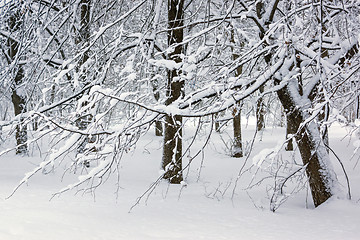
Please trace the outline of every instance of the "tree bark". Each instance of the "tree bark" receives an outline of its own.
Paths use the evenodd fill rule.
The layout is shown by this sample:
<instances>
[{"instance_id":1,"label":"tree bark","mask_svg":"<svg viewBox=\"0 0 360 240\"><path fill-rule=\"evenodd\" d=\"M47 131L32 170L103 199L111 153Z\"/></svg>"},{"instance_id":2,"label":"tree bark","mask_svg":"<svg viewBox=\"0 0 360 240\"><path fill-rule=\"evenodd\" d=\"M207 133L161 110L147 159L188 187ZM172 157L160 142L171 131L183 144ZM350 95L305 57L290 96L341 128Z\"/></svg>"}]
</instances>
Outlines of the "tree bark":
<instances>
[{"instance_id":1,"label":"tree bark","mask_svg":"<svg viewBox=\"0 0 360 240\"><path fill-rule=\"evenodd\" d=\"M158 120L156 120L155 125L155 135L158 136L163 136L163 129L162 122Z\"/></svg>"},{"instance_id":2,"label":"tree bark","mask_svg":"<svg viewBox=\"0 0 360 240\"><path fill-rule=\"evenodd\" d=\"M264 112L265 114L263 99L264 98L260 97L257 102L256 111L257 127L257 131L260 131L264 129L265 127L265 123ZM264 91L264 86L261 86L259 89L260 94L262 94Z\"/></svg>"},{"instance_id":3,"label":"tree bark","mask_svg":"<svg viewBox=\"0 0 360 240\"><path fill-rule=\"evenodd\" d=\"M257 132L258 131L262 131L265 127L265 120L264 115L265 113L263 103L263 97L262 99L261 95L257 101L256 108ZM262 1L258 1L256 4L256 13L258 18L261 19L263 16L265 12L265 5ZM271 53L270 53L266 55L265 54L264 59L267 65L269 65L271 61ZM261 40L264 38L264 32L260 31L259 36ZM259 88L260 96L264 91L264 85ZM266 41L264 45L268 45L266 43Z\"/></svg>"},{"instance_id":4,"label":"tree bark","mask_svg":"<svg viewBox=\"0 0 360 240\"><path fill-rule=\"evenodd\" d=\"M292 126L293 124L289 121L291 121L289 114L288 109L283 109L285 110L286 118L286 139L288 140L287 144L285 148L286 151L294 151L293 140L292 136L289 140L289 135L295 135L298 129ZM299 53L299 52L296 51L295 54L295 60L296 68L299 69L300 73L297 77L299 93L301 95L303 95L303 81L301 71L301 61L299 57L297 57Z\"/></svg>"},{"instance_id":5,"label":"tree bark","mask_svg":"<svg viewBox=\"0 0 360 240\"><path fill-rule=\"evenodd\" d=\"M23 113L27 111L26 106L27 99L24 91L19 90L23 87L25 76L23 66L15 64L14 73L14 79L12 89L12 101L14 108L14 112L15 116ZM27 126L23 124L19 123L16 127L16 144L17 142L16 154L26 154L28 151L26 143L28 138L27 137ZM15 34L15 33L21 26L22 22L20 8L8 18L8 29L11 34ZM9 61L9 64L17 60L15 59L20 57L18 55L19 53L20 43L10 37L7 41ZM23 118L19 120L22 122Z\"/></svg>"},{"instance_id":6,"label":"tree bark","mask_svg":"<svg viewBox=\"0 0 360 240\"><path fill-rule=\"evenodd\" d=\"M183 180L182 169L182 117L167 115L165 118L164 141L162 163L162 167L165 171L164 178L169 180L170 183L179 184ZM177 28L183 26L183 14L184 0L168 0L168 23L169 27L168 36L168 46L171 46L175 44L174 51L169 54L169 59L179 63L181 59L180 55L183 51L183 45L175 45L183 41L183 28ZM167 97L165 104L169 105L178 99L183 96L184 81L180 79L180 74L179 70L175 69L173 70L168 70Z\"/></svg>"},{"instance_id":7,"label":"tree bark","mask_svg":"<svg viewBox=\"0 0 360 240\"><path fill-rule=\"evenodd\" d=\"M241 126L241 109L242 105L239 101L235 106L233 113L233 126L234 140L232 148L232 157L238 158L243 157L242 139ZM235 77L241 76L242 72L242 66L238 66L235 72ZM231 29L231 37L230 42L235 46L235 42L234 29ZM232 46L232 60L234 61L240 56L234 52L234 48Z\"/></svg>"},{"instance_id":8,"label":"tree bark","mask_svg":"<svg viewBox=\"0 0 360 240\"><path fill-rule=\"evenodd\" d=\"M80 0L78 7L80 10L79 14L80 18L79 29L76 29L76 33L75 42L77 49L81 50L83 46L87 44L90 40L90 8L91 0ZM76 73L78 74L80 86L82 88L88 85L90 81L87 78L86 69L80 69L86 62L89 58L89 52L85 50L81 55L79 60L76 66ZM81 130L86 130L89 124L92 121L93 117L91 114L84 113L86 114L83 116L78 116L78 120L76 122L76 126ZM94 139L87 136L81 143L78 148L78 153L84 153L85 149L87 143L94 142ZM85 102L81 104L84 107L89 103ZM87 166L88 164L86 161L85 165ZM77 98L80 99L82 95Z\"/></svg>"},{"instance_id":9,"label":"tree bark","mask_svg":"<svg viewBox=\"0 0 360 240\"><path fill-rule=\"evenodd\" d=\"M240 104L236 104L238 105L238 108L235 109L235 115L233 118L233 126L234 138L234 142L232 148L232 157L238 158L243 157L242 139L241 128L241 106Z\"/></svg>"},{"instance_id":10,"label":"tree bark","mask_svg":"<svg viewBox=\"0 0 360 240\"><path fill-rule=\"evenodd\" d=\"M336 176L329 167L329 156L320 134L318 125L313 121L306 124L300 130L299 128L302 123L304 123L308 116L301 110L293 100L294 98L291 94L291 92L287 86L277 92L279 98L287 114L288 123L288 127L291 132L297 133L295 137L301 156L304 166L306 166L306 173L308 178L312 196L315 207L319 206L333 195L332 189L336 180Z\"/></svg>"}]
</instances>

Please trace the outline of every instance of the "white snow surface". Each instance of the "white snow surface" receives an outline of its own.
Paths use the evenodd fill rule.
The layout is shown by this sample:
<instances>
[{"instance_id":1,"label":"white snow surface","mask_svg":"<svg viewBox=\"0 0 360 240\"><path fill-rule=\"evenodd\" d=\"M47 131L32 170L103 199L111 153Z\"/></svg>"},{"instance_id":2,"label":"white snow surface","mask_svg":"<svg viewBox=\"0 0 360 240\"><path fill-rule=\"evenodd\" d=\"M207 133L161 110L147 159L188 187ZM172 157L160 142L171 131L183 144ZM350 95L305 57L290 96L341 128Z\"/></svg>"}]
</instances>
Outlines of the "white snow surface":
<instances>
[{"instance_id":1,"label":"white snow surface","mask_svg":"<svg viewBox=\"0 0 360 240\"><path fill-rule=\"evenodd\" d=\"M198 175L201 158L195 159L188 172L188 177L183 184L170 186L165 182L161 182L148 198L142 199L139 204L129 211L136 201L158 177L161 158L161 138L155 137L152 130L140 141L135 151L128 153L121 162L120 177L120 187L116 196L116 174L93 193L76 193L75 189L49 200L53 194L69 184L76 182L79 176L87 173L67 174L61 183L64 166L57 167L53 172L39 173L32 178L10 198L6 198L27 172L31 171L38 166L41 160L36 154L31 157L19 157L12 153L0 157L0 239L9 240L66 240L82 240L160 239L169 240L182 239L186 240L211 239L217 240L226 239L268 239L287 240L296 239L317 240L322 239L333 240L338 239L355 240L360 238L360 164L356 165L359 155L350 158L355 148L353 144L357 139L343 138L347 130L339 125L330 128L330 143L343 162L349 176L352 189L352 200L334 198L315 209L305 190L293 196L274 213L269 210L269 201L264 190L266 186L255 187L246 191L242 190L249 182L255 171L243 175L239 180L235 195L232 197L236 177L246 158L235 159L224 154L224 146L217 133L213 136L209 145L205 151L200 178ZM268 127L260 139L255 139L255 147L251 154L255 156L263 149L273 149L278 146L278 141L285 138L285 129L277 127ZM254 126L249 124L247 128L243 127L243 142L250 143L254 132ZM335 159L330 156L341 183L345 186L345 177ZM184 141L190 142L192 129L185 129ZM201 148L206 136L202 141L197 141L195 145ZM252 165L252 156L247 163ZM0 145L0 149L9 147Z\"/></svg>"}]
</instances>

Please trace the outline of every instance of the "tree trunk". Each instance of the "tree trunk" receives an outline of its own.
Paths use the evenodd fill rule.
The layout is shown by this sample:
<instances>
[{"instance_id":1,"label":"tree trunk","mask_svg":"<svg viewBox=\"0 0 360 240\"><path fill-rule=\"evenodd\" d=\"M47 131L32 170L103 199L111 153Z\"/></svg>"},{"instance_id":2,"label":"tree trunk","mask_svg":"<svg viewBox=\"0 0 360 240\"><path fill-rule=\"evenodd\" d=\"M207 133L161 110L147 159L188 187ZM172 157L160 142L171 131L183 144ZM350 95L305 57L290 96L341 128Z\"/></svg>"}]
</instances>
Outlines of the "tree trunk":
<instances>
[{"instance_id":1,"label":"tree trunk","mask_svg":"<svg viewBox=\"0 0 360 240\"><path fill-rule=\"evenodd\" d=\"M297 133L298 127L294 127L292 123L291 124L291 119L289 115L288 109L284 109L286 116L286 139L288 140L287 144L285 148L286 151L293 151L294 149L293 142L293 138L292 136L289 140L289 134L294 135ZM303 95L303 81L301 71L301 62L300 58L296 57L295 58L295 60L296 68L299 69L300 73L297 77L298 87L300 96L301 95ZM295 56L297 56L298 56L299 52L297 51L295 51Z\"/></svg>"},{"instance_id":2,"label":"tree trunk","mask_svg":"<svg viewBox=\"0 0 360 240\"><path fill-rule=\"evenodd\" d=\"M90 40L90 8L91 0L80 0L79 5L77 6L80 10L79 17L80 15L80 20L79 29L76 29L75 42L77 49L81 51L82 47L87 44ZM80 69L86 62L89 58L89 52L85 50L82 54L76 66L76 72L79 78L80 88L84 87L90 83L89 79L87 79L86 69ZM78 116L78 120L76 122L76 126L81 130L86 130L90 122L92 121L93 117L91 114L86 113L82 116ZM86 144L95 140L86 136L85 138L81 143L77 149L78 153L83 153L85 150ZM81 104L84 107L89 103L85 102ZM79 99L82 97L81 95L77 98ZM87 161L84 165L88 165Z\"/></svg>"},{"instance_id":3,"label":"tree trunk","mask_svg":"<svg viewBox=\"0 0 360 240\"><path fill-rule=\"evenodd\" d=\"M182 117L178 116L171 116L167 115L165 118L166 125L165 123L164 145L163 152L162 167L165 171L164 178L169 180L169 182L175 184L179 184L183 179L182 172Z\"/></svg>"},{"instance_id":4,"label":"tree trunk","mask_svg":"<svg viewBox=\"0 0 360 240\"><path fill-rule=\"evenodd\" d=\"M264 129L265 127L265 120L264 116L265 112L263 104L263 99L261 95L257 101L256 108L257 132L258 131L260 131ZM262 18L264 13L265 13L265 5L262 1L258 1L256 4L256 10L257 16L260 20ZM269 65L271 61L271 53L270 53L266 55L265 54L264 58L267 65ZM264 86L262 86L259 88L260 96L264 91ZM264 34L265 33L261 32L259 34L260 39L262 40L264 38ZM267 45L265 41L265 46Z\"/></svg>"},{"instance_id":5,"label":"tree trunk","mask_svg":"<svg viewBox=\"0 0 360 240\"><path fill-rule=\"evenodd\" d=\"M242 105L239 101L235 106L233 113L233 126L234 140L232 148L232 157L238 158L243 157L242 139L241 128L241 109ZM242 66L238 66L235 72L235 77L239 77L242 73ZM230 42L235 46L235 42L234 29L231 29L231 37ZM232 46L232 60L234 61L240 56L234 52L234 48Z\"/></svg>"},{"instance_id":6,"label":"tree trunk","mask_svg":"<svg viewBox=\"0 0 360 240\"><path fill-rule=\"evenodd\" d=\"M313 121L308 123L299 130L300 125L309 117L301 107L292 100L297 98L292 96L288 86L276 92L287 114L289 131L296 133L295 137L301 156L304 166L306 166L306 173L308 178L312 196L315 207L319 206L333 195L332 189L337 181L336 176L331 167L329 155L324 144L317 124Z\"/></svg>"},{"instance_id":7,"label":"tree trunk","mask_svg":"<svg viewBox=\"0 0 360 240\"><path fill-rule=\"evenodd\" d=\"M235 115L233 118L233 124L234 138L234 142L232 148L232 157L238 158L243 157L242 141L241 126L241 106L242 105L238 104L238 108L235 109Z\"/></svg>"},{"instance_id":8,"label":"tree trunk","mask_svg":"<svg viewBox=\"0 0 360 240\"><path fill-rule=\"evenodd\" d=\"M260 131L264 129L265 127L265 120L264 115L265 111L264 108L263 99L264 98L260 97L257 102L256 111L257 127L257 131ZM259 89L260 94L262 94L264 91L264 86L261 86Z\"/></svg>"},{"instance_id":9,"label":"tree trunk","mask_svg":"<svg viewBox=\"0 0 360 240\"><path fill-rule=\"evenodd\" d=\"M182 117L167 115L165 118L164 145L163 150L162 167L165 171L164 178L169 180L170 183L179 184L183 180L182 171ZM177 28L183 26L183 14L184 0L168 0L168 23L169 27L168 36L168 46L183 42L183 28ZM175 69L176 70L168 70L167 97L165 104L169 105L181 97L184 86L184 81L180 79L180 71ZM178 63L182 61L180 55L183 51L183 45L177 45L172 53L169 54L169 58Z\"/></svg>"},{"instance_id":10,"label":"tree trunk","mask_svg":"<svg viewBox=\"0 0 360 240\"><path fill-rule=\"evenodd\" d=\"M163 136L163 129L162 122L158 120L156 120L155 125L155 135L158 136Z\"/></svg>"},{"instance_id":11,"label":"tree trunk","mask_svg":"<svg viewBox=\"0 0 360 240\"><path fill-rule=\"evenodd\" d=\"M24 124L18 124L16 127L16 144L17 142L16 154L26 154L28 150L27 147L26 143L28 138L27 137L27 126ZM18 94L16 87L12 92L12 101L14 108L15 116L16 116L23 113L27 111L26 108L26 95L25 97L23 93ZM15 77L15 82L16 86L18 86L22 83L24 76L23 70L21 66L19 66L19 68ZM23 119L21 117L20 121L22 122Z\"/></svg>"},{"instance_id":12,"label":"tree trunk","mask_svg":"<svg viewBox=\"0 0 360 240\"><path fill-rule=\"evenodd\" d=\"M14 112L15 116L23 113L27 111L26 106L27 99L24 91L20 90L23 86L25 76L23 67L20 65L14 66L14 84L12 87L12 101L14 108ZM26 144L27 140L27 126L23 124L19 123L16 127L16 144L17 142L16 154L25 154L29 151ZM19 57L18 55L19 51L20 43L10 37L7 41L9 61L9 65ZM19 9L8 18L8 28L9 32L14 33L19 29L22 22L20 10ZM19 120L22 122L23 118Z\"/></svg>"},{"instance_id":13,"label":"tree trunk","mask_svg":"<svg viewBox=\"0 0 360 240\"><path fill-rule=\"evenodd\" d=\"M83 44L89 42L90 36L90 8L91 0L80 0L79 4L80 10L80 29L77 29L76 33L75 44L79 47L81 48L81 44ZM80 62L79 60L78 67L80 67L85 63L89 57L89 55L87 51L81 56Z\"/></svg>"}]
</instances>

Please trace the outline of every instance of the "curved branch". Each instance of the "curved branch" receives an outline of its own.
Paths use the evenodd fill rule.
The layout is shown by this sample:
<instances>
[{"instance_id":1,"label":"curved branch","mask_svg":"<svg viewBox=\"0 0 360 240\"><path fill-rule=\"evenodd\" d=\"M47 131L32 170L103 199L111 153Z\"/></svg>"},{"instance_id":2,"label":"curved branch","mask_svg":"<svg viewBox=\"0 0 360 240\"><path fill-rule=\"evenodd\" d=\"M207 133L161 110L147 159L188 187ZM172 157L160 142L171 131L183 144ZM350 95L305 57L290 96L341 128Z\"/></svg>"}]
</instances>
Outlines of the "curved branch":
<instances>
[{"instance_id":1,"label":"curved branch","mask_svg":"<svg viewBox=\"0 0 360 240\"><path fill-rule=\"evenodd\" d=\"M348 191L348 197L350 201L351 199L351 192L349 179L346 171L344 166L342 162L333 149L324 142L325 147L329 149L334 155L335 157L338 161L344 173L346 179Z\"/></svg>"}]
</instances>

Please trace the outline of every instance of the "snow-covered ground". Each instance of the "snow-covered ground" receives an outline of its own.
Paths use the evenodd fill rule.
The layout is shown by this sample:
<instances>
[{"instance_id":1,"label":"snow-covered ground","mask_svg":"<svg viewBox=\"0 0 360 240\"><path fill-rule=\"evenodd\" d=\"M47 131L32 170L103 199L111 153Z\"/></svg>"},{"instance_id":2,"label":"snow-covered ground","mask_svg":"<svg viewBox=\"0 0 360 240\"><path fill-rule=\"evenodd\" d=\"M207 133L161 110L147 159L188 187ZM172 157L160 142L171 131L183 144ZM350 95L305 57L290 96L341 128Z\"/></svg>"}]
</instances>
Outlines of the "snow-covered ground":
<instances>
[{"instance_id":1,"label":"snow-covered ground","mask_svg":"<svg viewBox=\"0 0 360 240\"><path fill-rule=\"evenodd\" d=\"M11 153L0 157L0 239L9 240L14 239L39 240L46 239L57 240L102 239L106 240L133 239L162 239L166 240L179 239L287 239L343 239L350 240L360 239L360 162L356 167L357 155L350 160L354 149L353 142L357 139L344 138L347 130L337 125L332 127L330 133L331 145L343 162L350 177L352 200L340 199L331 199L315 210L310 198L304 190L291 197L274 213L269 210L269 198L265 190L271 184L270 180L245 191L256 171L246 171L239 180L234 192L235 180L246 158L237 159L231 158L224 154L225 147L217 132L215 133L203 156L199 156L185 173L187 177L187 186L170 185L162 181L150 195L146 194L136 206L131 209L137 200L158 177L161 158L161 138L149 134L140 140L136 149L123 158L120 173L120 189L116 187L116 174L93 193L87 193L71 191L49 200L52 194L72 182L76 181L77 177L66 175L62 182L63 166L56 168L55 172L37 175L29 181L27 185L22 187L9 199L5 199L25 174L41 162L40 157L18 157ZM265 148L273 148L284 139L284 128L269 128L264 132L261 142L258 134L252 156L259 153ZM250 125L244 131L244 142L250 143L255 127ZM333 157L339 180L345 185L344 175L340 170L339 165ZM204 142L206 136L204 132L202 138L195 143L199 149ZM290 153L283 153L283 158L291 158ZM201 176L197 175L202 160ZM258 172L258 176L266 176L265 173ZM253 161L251 156L246 164ZM228 137L223 133L225 141ZM190 154L195 154L195 149Z\"/></svg>"}]
</instances>

